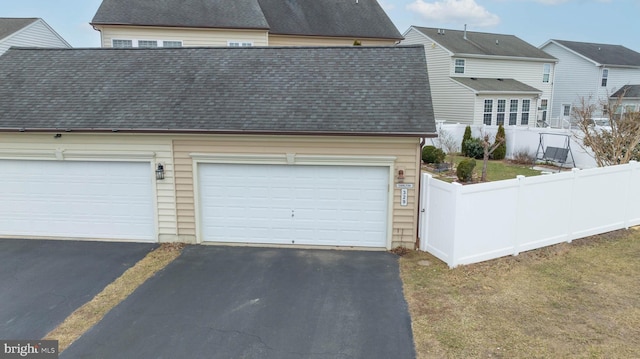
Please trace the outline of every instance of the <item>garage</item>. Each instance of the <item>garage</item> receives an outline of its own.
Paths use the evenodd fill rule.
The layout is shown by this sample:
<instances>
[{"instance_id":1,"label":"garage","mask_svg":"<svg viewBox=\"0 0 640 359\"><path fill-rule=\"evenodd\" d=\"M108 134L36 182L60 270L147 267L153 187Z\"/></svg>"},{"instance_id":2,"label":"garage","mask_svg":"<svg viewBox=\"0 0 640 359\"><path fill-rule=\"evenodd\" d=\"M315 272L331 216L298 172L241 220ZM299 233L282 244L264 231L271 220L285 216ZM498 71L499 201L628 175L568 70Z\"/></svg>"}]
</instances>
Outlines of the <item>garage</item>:
<instances>
[{"instance_id":1,"label":"garage","mask_svg":"<svg viewBox=\"0 0 640 359\"><path fill-rule=\"evenodd\" d=\"M0 167L3 173L0 182L0 235L9 236L80 238L144 241L156 241L155 231L152 168L149 162L42 161L34 160L0 160Z\"/></svg>"},{"instance_id":2,"label":"garage","mask_svg":"<svg viewBox=\"0 0 640 359\"><path fill-rule=\"evenodd\" d=\"M210 242L313 245L360 247L387 247L389 188L390 167L378 166L268 165L254 164L218 164L202 163L198 165L199 215L201 242Z\"/></svg>"}]
</instances>

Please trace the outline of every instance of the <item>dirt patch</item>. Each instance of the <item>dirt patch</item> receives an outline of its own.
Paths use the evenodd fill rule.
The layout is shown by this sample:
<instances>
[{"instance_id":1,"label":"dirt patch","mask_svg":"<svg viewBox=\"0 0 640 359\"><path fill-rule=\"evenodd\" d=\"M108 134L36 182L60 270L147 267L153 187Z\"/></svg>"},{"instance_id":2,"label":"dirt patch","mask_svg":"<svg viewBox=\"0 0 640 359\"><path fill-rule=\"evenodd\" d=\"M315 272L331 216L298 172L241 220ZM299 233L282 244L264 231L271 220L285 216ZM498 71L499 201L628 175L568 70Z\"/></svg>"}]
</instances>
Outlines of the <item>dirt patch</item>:
<instances>
[{"instance_id":1,"label":"dirt patch","mask_svg":"<svg viewBox=\"0 0 640 359\"><path fill-rule=\"evenodd\" d=\"M75 311L56 328L46 335L44 340L59 340L59 352L63 351L89 329L101 320L109 311L126 298L137 288L157 272L162 269L180 255L184 245L180 243L165 243L150 253L126 271L118 278L106 287L90 301Z\"/></svg>"},{"instance_id":2,"label":"dirt patch","mask_svg":"<svg viewBox=\"0 0 640 359\"><path fill-rule=\"evenodd\" d=\"M640 357L640 289L638 282L640 274L640 230L622 230L523 253L516 256L450 269L442 262L427 253L413 252L400 259L405 294L410 310L417 353L419 358L532 358L570 357L575 358L623 358ZM426 260L430 262L429 266L420 265Z\"/></svg>"}]
</instances>

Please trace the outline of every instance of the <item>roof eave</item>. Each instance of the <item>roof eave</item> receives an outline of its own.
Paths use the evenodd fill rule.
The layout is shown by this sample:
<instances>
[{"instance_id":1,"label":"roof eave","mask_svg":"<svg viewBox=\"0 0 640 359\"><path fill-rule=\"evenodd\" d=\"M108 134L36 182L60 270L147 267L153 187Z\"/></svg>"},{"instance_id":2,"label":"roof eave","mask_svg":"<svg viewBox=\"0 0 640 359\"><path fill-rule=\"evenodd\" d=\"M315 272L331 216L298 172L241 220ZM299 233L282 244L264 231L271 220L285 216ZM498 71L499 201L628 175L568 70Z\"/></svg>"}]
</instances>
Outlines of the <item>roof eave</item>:
<instances>
[{"instance_id":1,"label":"roof eave","mask_svg":"<svg viewBox=\"0 0 640 359\"><path fill-rule=\"evenodd\" d=\"M491 55L479 54L455 53L452 55L455 57L461 57L474 58L485 59L502 60L523 61L546 62L559 62L559 60L553 57L549 58L538 58L528 57L506 56Z\"/></svg>"},{"instance_id":2,"label":"roof eave","mask_svg":"<svg viewBox=\"0 0 640 359\"><path fill-rule=\"evenodd\" d=\"M31 133L37 132L44 133L137 133L160 134L220 134L237 135L241 134L248 135L288 135L311 136L357 136L361 137L365 136L380 137L437 137L437 133L433 132L368 132L356 131L352 132L332 131L276 131L254 130L213 130L191 129L148 129L143 128L137 129L133 128L121 129L93 128L0 128L0 132L8 132Z\"/></svg>"},{"instance_id":3,"label":"roof eave","mask_svg":"<svg viewBox=\"0 0 640 359\"><path fill-rule=\"evenodd\" d=\"M141 24L121 23L113 23L91 22L90 25L95 27L96 26L117 26L140 27L155 27L174 28L197 29L223 29L246 30L269 30L269 27L237 27L229 26L225 27L217 26L198 26L176 25L171 25L149 24L145 25Z\"/></svg>"},{"instance_id":4,"label":"roof eave","mask_svg":"<svg viewBox=\"0 0 640 359\"><path fill-rule=\"evenodd\" d=\"M332 38L363 39L375 39L390 40L399 41L404 40L404 36L396 37L387 37L373 36L351 35L335 35L313 34L287 33L275 32L269 31L269 35L284 36L293 36L316 37Z\"/></svg>"}]
</instances>

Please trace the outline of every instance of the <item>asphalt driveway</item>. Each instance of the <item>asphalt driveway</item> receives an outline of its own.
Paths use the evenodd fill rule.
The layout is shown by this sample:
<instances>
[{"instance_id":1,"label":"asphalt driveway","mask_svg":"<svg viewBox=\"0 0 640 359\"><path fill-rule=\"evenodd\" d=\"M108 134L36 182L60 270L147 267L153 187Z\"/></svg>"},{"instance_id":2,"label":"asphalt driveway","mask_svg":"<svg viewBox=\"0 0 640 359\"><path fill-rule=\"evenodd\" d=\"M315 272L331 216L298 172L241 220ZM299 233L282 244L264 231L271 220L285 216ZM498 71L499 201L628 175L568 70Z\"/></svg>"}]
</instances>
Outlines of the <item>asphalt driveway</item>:
<instances>
[{"instance_id":1,"label":"asphalt driveway","mask_svg":"<svg viewBox=\"0 0 640 359\"><path fill-rule=\"evenodd\" d=\"M66 317L101 291L105 287L157 246L153 244L30 240L0 239L0 339L40 339L62 322Z\"/></svg>"},{"instance_id":2,"label":"asphalt driveway","mask_svg":"<svg viewBox=\"0 0 640 359\"><path fill-rule=\"evenodd\" d=\"M201 246L190 246L185 249L181 256L145 283L60 355L61 358L366 358L415 358L410 320L400 281L397 256L384 252L367 252Z\"/></svg>"}]
</instances>

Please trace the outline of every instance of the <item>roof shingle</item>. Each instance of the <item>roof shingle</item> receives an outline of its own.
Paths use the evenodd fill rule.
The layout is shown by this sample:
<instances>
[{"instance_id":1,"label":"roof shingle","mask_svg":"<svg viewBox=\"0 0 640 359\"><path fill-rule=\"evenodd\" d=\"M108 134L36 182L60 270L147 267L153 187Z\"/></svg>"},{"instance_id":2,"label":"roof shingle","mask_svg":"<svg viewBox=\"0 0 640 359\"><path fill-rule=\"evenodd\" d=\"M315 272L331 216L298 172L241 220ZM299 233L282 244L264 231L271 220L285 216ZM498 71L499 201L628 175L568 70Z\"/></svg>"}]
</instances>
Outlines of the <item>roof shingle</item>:
<instances>
[{"instance_id":1,"label":"roof shingle","mask_svg":"<svg viewBox=\"0 0 640 359\"><path fill-rule=\"evenodd\" d=\"M480 93L541 93L543 92L533 87L513 79L480 78L476 78L452 77L452 79Z\"/></svg>"},{"instance_id":2,"label":"roof shingle","mask_svg":"<svg viewBox=\"0 0 640 359\"><path fill-rule=\"evenodd\" d=\"M369 134L422 135L435 132L435 128L424 51L421 46L396 47L257 48L102 49L12 49L5 53L0 64L0 128L7 130L24 129L102 131L192 131L252 133Z\"/></svg>"},{"instance_id":3,"label":"roof shingle","mask_svg":"<svg viewBox=\"0 0 640 359\"><path fill-rule=\"evenodd\" d=\"M562 40L551 40L601 65L618 66L640 67L640 53L639 53L620 45L615 45L579 42Z\"/></svg>"},{"instance_id":4,"label":"roof shingle","mask_svg":"<svg viewBox=\"0 0 640 359\"><path fill-rule=\"evenodd\" d=\"M551 60L555 60L555 58L534 46L515 36L511 35L478 32L466 31L466 40L464 31L413 26L417 30L421 32L454 54L462 54L492 56L499 56Z\"/></svg>"},{"instance_id":5,"label":"roof shingle","mask_svg":"<svg viewBox=\"0 0 640 359\"><path fill-rule=\"evenodd\" d=\"M376 0L360 0L356 1L338 0L294 0L290 1L276 0L156 0L152 1L104 0L93 19L92 24L184 27L197 28L231 28L264 29L276 34L297 35L402 39L401 35Z\"/></svg>"}]
</instances>

